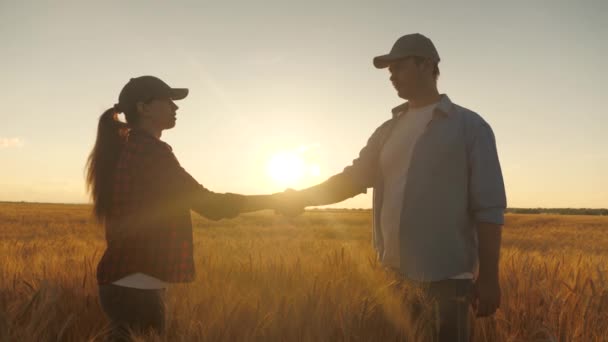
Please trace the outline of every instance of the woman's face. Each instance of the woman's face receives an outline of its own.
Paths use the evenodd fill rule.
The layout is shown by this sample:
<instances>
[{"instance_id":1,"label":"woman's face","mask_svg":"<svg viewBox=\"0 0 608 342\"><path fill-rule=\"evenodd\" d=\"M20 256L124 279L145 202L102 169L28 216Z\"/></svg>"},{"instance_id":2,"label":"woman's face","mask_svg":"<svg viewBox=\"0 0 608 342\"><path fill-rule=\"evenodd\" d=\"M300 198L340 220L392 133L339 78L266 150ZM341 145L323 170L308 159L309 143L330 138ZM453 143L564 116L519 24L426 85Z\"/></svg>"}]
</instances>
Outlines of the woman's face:
<instances>
[{"instance_id":1,"label":"woman's face","mask_svg":"<svg viewBox=\"0 0 608 342\"><path fill-rule=\"evenodd\" d=\"M176 112L179 107L170 99L155 99L146 103L142 103L139 107L140 115L140 119L150 125L160 130L169 129L174 127L176 123Z\"/></svg>"}]
</instances>

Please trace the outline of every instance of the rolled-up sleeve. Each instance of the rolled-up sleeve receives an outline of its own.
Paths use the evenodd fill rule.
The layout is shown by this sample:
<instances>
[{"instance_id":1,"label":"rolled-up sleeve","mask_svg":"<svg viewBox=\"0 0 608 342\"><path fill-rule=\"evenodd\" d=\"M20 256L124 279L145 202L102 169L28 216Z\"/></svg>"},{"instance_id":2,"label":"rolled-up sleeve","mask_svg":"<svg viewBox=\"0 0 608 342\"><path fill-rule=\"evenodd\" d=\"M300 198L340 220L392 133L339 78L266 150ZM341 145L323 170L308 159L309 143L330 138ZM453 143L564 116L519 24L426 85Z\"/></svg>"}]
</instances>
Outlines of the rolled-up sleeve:
<instances>
[{"instance_id":1,"label":"rolled-up sleeve","mask_svg":"<svg viewBox=\"0 0 608 342\"><path fill-rule=\"evenodd\" d=\"M389 120L376 129L368 140L366 145L361 149L357 158L353 160L352 164L343 169L342 174L347 175L356 186L360 189L362 193L366 192L368 188L372 187L377 179L379 151L381 146L381 142L385 139L388 132L391 126L391 120Z\"/></svg>"},{"instance_id":2,"label":"rolled-up sleeve","mask_svg":"<svg viewBox=\"0 0 608 342\"><path fill-rule=\"evenodd\" d=\"M498 224L504 224L504 212L506 208L506 196L503 178L495 141L495 137L491 128L486 122L482 122L476 127L469 153L469 172L470 176L469 189L469 199L470 209L476 221L480 222Z\"/></svg>"}]
</instances>

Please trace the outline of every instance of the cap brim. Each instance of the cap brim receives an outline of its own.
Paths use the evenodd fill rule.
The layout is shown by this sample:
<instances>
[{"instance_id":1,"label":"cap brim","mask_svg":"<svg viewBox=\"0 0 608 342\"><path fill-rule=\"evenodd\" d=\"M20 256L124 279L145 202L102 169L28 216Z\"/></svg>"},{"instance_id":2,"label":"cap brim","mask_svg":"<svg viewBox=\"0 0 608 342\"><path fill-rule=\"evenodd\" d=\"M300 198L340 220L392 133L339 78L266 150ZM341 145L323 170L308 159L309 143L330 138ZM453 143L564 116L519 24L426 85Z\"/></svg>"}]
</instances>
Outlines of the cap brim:
<instances>
[{"instance_id":1,"label":"cap brim","mask_svg":"<svg viewBox=\"0 0 608 342\"><path fill-rule=\"evenodd\" d=\"M409 56L418 56L416 55L411 54L405 55L394 55L389 54L385 55L379 56L373 59L373 63L376 68L381 69L386 68L391 64L395 62L406 58ZM437 57L438 58L422 56L421 57L429 58L436 63L439 63L440 59Z\"/></svg>"},{"instance_id":2,"label":"cap brim","mask_svg":"<svg viewBox=\"0 0 608 342\"><path fill-rule=\"evenodd\" d=\"M378 56L373 59L373 63L376 68L380 69L387 68L391 63L400 59L404 57L400 56L396 56L394 55L388 54L386 55Z\"/></svg>"},{"instance_id":3,"label":"cap brim","mask_svg":"<svg viewBox=\"0 0 608 342\"><path fill-rule=\"evenodd\" d=\"M186 88L171 88L170 92L170 96L172 100L180 100L186 98L189 92L190 91Z\"/></svg>"}]
</instances>

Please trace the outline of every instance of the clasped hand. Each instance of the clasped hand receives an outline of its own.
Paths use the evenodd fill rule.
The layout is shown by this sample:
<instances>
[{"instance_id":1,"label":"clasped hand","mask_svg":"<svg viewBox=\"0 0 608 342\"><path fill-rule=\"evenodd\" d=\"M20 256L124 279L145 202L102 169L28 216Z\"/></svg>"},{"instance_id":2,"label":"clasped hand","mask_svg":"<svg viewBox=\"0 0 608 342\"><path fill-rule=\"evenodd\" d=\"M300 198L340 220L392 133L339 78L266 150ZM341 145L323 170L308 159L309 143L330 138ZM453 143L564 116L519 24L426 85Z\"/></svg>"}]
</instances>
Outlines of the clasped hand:
<instances>
[{"instance_id":1,"label":"clasped hand","mask_svg":"<svg viewBox=\"0 0 608 342\"><path fill-rule=\"evenodd\" d=\"M306 206L306 204L301 192L292 189L288 189L283 192L274 194L272 195L274 204L273 206L276 213L289 217L294 217L299 215L303 213Z\"/></svg>"}]
</instances>

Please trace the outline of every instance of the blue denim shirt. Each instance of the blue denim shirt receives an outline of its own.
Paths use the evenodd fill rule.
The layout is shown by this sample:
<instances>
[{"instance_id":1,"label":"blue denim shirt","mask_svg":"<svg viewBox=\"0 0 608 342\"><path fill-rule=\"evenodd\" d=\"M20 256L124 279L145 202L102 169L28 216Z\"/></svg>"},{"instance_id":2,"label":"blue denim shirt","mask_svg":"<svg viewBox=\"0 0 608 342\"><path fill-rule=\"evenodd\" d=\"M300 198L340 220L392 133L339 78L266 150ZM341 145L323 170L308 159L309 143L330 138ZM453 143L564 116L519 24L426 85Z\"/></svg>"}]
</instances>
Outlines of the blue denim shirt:
<instances>
[{"instance_id":1,"label":"blue denim shirt","mask_svg":"<svg viewBox=\"0 0 608 342\"><path fill-rule=\"evenodd\" d=\"M472 111L452 103L447 95L442 95L430 122L414 148L406 183L400 226L400 273L411 280L426 281L442 280L464 272L475 272L478 266L478 243L476 222L503 224L506 199L503 179L492 129L482 117ZM352 164L344 169L341 176L348 176L360 193L373 186L373 245L381 257L384 245L380 223L384 187L379 159L382 148L399 118L406 114L408 103L393 109L393 117L377 128Z\"/></svg>"}]
</instances>

